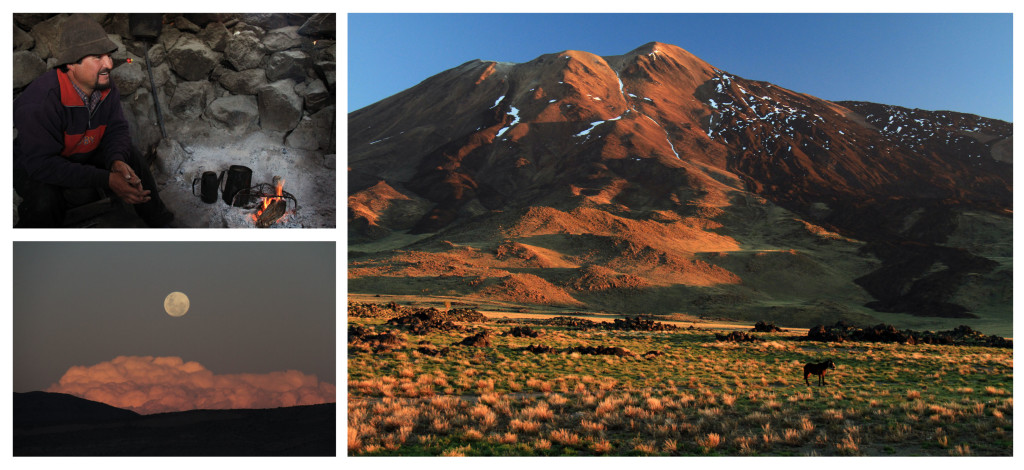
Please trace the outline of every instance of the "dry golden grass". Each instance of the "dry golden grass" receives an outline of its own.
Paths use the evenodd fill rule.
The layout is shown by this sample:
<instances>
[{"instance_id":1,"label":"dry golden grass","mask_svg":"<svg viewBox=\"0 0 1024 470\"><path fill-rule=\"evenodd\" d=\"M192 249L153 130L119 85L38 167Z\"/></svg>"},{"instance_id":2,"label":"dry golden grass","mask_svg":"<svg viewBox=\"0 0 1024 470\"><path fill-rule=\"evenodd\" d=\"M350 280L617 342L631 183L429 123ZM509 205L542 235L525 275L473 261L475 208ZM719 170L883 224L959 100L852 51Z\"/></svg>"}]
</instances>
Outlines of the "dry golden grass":
<instances>
[{"instance_id":1,"label":"dry golden grass","mask_svg":"<svg viewBox=\"0 0 1024 470\"><path fill-rule=\"evenodd\" d=\"M707 332L646 333L595 331L579 332L551 329L541 338L542 344L617 345L634 351L661 350L667 354L649 359L562 354L519 354L515 349L531 342L518 338L496 336L493 348L454 348L448 357L416 356L407 351L352 355L349 359L348 451L350 455L900 455L904 453L928 455L1012 455L1012 351L924 346L801 343L779 340L784 348L740 344L732 348L705 348ZM804 386L801 364L822 355L837 358L838 369L830 374L827 386ZM440 333L424 338L434 344L452 344L462 337L455 333Z\"/></svg>"},{"instance_id":2,"label":"dry golden grass","mask_svg":"<svg viewBox=\"0 0 1024 470\"><path fill-rule=\"evenodd\" d=\"M466 445L467 446L455 447L450 449L444 450L441 454L441 456L450 457L461 457L467 455L465 454L472 446Z\"/></svg>"},{"instance_id":3,"label":"dry golden grass","mask_svg":"<svg viewBox=\"0 0 1024 470\"><path fill-rule=\"evenodd\" d=\"M703 436L698 436L695 440L697 444L701 447L703 452L706 453L719 446L723 441L722 436L716 433L709 433Z\"/></svg>"},{"instance_id":4,"label":"dry golden grass","mask_svg":"<svg viewBox=\"0 0 1024 470\"><path fill-rule=\"evenodd\" d=\"M574 447L579 445L582 441L581 437L577 434L567 429L557 429L550 433L549 437L552 442L567 446Z\"/></svg>"},{"instance_id":5,"label":"dry golden grass","mask_svg":"<svg viewBox=\"0 0 1024 470\"><path fill-rule=\"evenodd\" d=\"M520 413L520 415L531 420L535 420L544 421L553 419L555 415L553 410L551 410L547 403L543 401L532 407L524 408Z\"/></svg>"},{"instance_id":6,"label":"dry golden grass","mask_svg":"<svg viewBox=\"0 0 1024 470\"><path fill-rule=\"evenodd\" d=\"M598 434L606 429L605 423L591 421L586 419L582 419L580 425L580 426L586 433L591 434Z\"/></svg>"},{"instance_id":7,"label":"dry golden grass","mask_svg":"<svg viewBox=\"0 0 1024 470\"><path fill-rule=\"evenodd\" d=\"M506 432L502 434L495 434L493 438L494 442L504 444L515 444L518 440L518 436L514 433L510 432Z\"/></svg>"},{"instance_id":8,"label":"dry golden grass","mask_svg":"<svg viewBox=\"0 0 1024 470\"><path fill-rule=\"evenodd\" d=\"M841 455L860 455L860 448L858 444L858 440L854 435L846 434L840 441L835 444L837 453Z\"/></svg>"},{"instance_id":9,"label":"dry golden grass","mask_svg":"<svg viewBox=\"0 0 1024 470\"><path fill-rule=\"evenodd\" d=\"M527 434L537 434L542 428L542 422L528 420L512 419L510 422L510 428L517 432Z\"/></svg>"},{"instance_id":10,"label":"dry golden grass","mask_svg":"<svg viewBox=\"0 0 1024 470\"><path fill-rule=\"evenodd\" d=\"M642 455L655 455L658 451L657 447L654 444L646 442L642 442L634 445L633 449L638 453Z\"/></svg>"}]
</instances>

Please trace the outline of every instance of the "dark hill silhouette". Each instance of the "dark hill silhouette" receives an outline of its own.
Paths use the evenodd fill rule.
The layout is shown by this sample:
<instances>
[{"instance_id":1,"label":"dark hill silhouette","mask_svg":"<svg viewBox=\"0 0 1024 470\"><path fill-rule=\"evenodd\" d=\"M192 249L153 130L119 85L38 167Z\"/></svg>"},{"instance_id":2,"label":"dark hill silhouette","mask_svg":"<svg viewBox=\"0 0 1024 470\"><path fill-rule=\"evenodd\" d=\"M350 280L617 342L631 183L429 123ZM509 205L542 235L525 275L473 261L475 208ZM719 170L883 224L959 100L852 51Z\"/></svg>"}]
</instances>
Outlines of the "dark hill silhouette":
<instances>
[{"instance_id":1,"label":"dark hill silhouette","mask_svg":"<svg viewBox=\"0 0 1024 470\"><path fill-rule=\"evenodd\" d=\"M40 392L14 393L14 456L335 456L335 403L270 409L220 410L200 410L144 415L63 394Z\"/></svg>"},{"instance_id":2,"label":"dark hill silhouette","mask_svg":"<svg viewBox=\"0 0 1024 470\"><path fill-rule=\"evenodd\" d=\"M84 423L94 424L115 421L129 421L140 416L138 413L66 394L35 391L23 393L14 393L13 411L15 428L27 428L59 424Z\"/></svg>"},{"instance_id":3,"label":"dark hill silhouette","mask_svg":"<svg viewBox=\"0 0 1024 470\"><path fill-rule=\"evenodd\" d=\"M728 73L671 44L649 43L621 56L602 57L578 50L547 54L523 64L471 61L349 115L350 287L353 292L400 294L431 292L466 297L644 313L694 312L812 327L811 316L839 315L853 322L873 321L874 312L897 312L938 319L961 317L1009 326L1012 268L1012 124L962 113L916 110L863 102L833 102ZM594 265L610 276L631 276L637 289L578 289ZM512 258L500 248L518 246Z\"/></svg>"}]
</instances>

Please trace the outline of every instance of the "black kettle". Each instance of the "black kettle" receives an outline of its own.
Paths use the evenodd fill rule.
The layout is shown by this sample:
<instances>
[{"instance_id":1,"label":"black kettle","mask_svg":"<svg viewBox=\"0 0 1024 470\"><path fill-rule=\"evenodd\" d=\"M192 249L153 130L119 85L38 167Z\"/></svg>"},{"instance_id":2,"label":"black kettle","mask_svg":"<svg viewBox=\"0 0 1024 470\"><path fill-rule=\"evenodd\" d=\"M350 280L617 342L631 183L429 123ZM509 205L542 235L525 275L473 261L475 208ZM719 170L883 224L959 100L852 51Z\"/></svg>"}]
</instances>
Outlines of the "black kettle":
<instances>
[{"instance_id":1,"label":"black kettle","mask_svg":"<svg viewBox=\"0 0 1024 470\"><path fill-rule=\"evenodd\" d=\"M231 165L227 171L227 176L222 193L223 200L230 205L234 202L233 206L242 207L248 202L244 200L233 201L237 193L244 190L247 191L251 186L252 169L239 165ZM221 177L225 177L223 171Z\"/></svg>"},{"instance_id":2,"label":"black kettle","mask_svg":"<svg viewBox=\"0 0 1024 470\"><path fill-rule=\"evenodd\" d=\"M220 181L216 173L212 171L205 171L200 178L193 179L192 188L193 195L195 195L195 185L201 181L201 188L200 197L203 202L209 204L214 203L217 199L217 195L220 185Z\"/></svg>"}]
</instances>

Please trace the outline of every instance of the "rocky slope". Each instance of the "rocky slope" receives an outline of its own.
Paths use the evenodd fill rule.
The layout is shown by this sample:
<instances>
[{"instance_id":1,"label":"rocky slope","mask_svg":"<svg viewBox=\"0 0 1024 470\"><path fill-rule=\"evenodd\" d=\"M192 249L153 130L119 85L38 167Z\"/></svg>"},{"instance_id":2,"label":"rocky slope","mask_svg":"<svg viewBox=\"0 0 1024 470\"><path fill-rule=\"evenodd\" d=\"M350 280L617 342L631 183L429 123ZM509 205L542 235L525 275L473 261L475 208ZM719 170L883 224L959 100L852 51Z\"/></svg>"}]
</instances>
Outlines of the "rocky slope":
<instances>
[{"instance_id":1,"label":"rocky slope","mask_svg":"<svg viewBox=\"0 0 1024 470\"><path fill-rule=\"evenodd\" d=\"M920 111L870 103L828 101L727 73L674 46L652 42L621 56L601 57L577 50L545 55L524 64L471 61L423 81L415 87L349 114L349 184L350 290L357 292L442 295L628 312L679 312L773 321L805 326L818 321L882 319L914 325L972 320L985 327L1010 323L1012 256L1012 124L960 113Z\"/></svg>"}]
</instances>

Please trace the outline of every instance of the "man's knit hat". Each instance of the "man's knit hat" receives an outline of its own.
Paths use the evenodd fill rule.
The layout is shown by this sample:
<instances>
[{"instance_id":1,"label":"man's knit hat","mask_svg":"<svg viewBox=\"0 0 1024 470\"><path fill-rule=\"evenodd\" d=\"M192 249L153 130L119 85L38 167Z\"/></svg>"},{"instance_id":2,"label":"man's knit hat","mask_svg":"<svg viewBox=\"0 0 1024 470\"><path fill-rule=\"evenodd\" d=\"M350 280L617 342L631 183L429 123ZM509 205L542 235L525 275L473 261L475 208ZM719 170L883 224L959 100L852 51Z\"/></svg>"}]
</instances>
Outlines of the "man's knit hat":
<instances>
[{"instance_id":1,"label":"man's knit hat","mask_svg":"<svg viewBox=\"0 0 1024 470\"><path fill-rule=\"evenodd\" d=\"M90 16L86 14L75 14L63 23L58 42L57 66L77 62L86 56L108 54L117 50L118 46L110 40L100 24Z\"/></svg>"}]
</instances>

